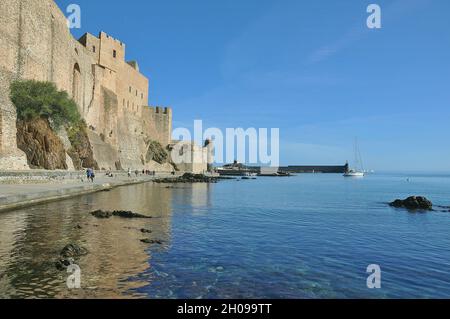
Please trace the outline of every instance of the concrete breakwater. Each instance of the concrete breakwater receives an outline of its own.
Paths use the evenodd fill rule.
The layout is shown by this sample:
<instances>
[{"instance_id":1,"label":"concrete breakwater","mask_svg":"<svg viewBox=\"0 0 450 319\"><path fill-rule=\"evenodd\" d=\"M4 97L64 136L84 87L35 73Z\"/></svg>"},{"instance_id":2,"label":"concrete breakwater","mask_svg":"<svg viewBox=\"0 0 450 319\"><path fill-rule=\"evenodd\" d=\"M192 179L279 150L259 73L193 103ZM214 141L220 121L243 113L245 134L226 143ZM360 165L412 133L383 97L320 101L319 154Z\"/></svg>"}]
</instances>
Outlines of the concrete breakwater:
<instances>
[{"instance_id":1,"label":"concrete breakwater","mask_svg":"<svg viewBox=\"0 0 450 319\"><path fill-rule=\"evenodd\" d=\"M30 171L26 172L0 172L0 212L7 211L49 202L61 200L92 193L111 190L112 188L149 182L156 178L171 178L171 175L166 173L159 173L156 177L144 175L134 175L130 178L126 173L120 172L113 173L113 177L107 177L105 173L100 173L94 183L86 181L85 172L49 171Z\"/></svg>"}]
</instances>

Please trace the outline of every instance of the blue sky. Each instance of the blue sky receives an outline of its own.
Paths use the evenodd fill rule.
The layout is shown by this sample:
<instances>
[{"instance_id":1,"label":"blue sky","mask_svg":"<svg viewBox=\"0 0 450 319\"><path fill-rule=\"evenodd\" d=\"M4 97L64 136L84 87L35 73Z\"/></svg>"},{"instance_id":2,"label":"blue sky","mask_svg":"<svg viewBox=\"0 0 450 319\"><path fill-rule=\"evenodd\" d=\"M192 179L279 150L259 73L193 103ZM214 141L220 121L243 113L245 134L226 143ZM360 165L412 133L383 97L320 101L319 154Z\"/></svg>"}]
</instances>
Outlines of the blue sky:
<instances>
[{"instance_id":1,"label":"blue sky","mask_svg":"<svg viewBox=\"0 0 450 319\"><path fill-rule=\"evenodd\" d=\"M450 171L450 18L450 0L364 0L341 1L330 0L304 1L232 0L228 1L204 0L127 1L81 0L76 2L82 7L82 29L73 31L77 37L88 31L95 34L102 30L127 43L127 59L139 61L141 71L150 78L150 104L171 106L174 110L174 126L192 127L194 119L202 119L206 127L273 127L280 128L281 164L339 164L353 158L353 140L357 135L367 168L378 170L425 170ZM371 3L378 3L382 9L382 30L368 30L366 8ZM59 0L62 9L74 0Z\"/></svg>"}]
</instances>

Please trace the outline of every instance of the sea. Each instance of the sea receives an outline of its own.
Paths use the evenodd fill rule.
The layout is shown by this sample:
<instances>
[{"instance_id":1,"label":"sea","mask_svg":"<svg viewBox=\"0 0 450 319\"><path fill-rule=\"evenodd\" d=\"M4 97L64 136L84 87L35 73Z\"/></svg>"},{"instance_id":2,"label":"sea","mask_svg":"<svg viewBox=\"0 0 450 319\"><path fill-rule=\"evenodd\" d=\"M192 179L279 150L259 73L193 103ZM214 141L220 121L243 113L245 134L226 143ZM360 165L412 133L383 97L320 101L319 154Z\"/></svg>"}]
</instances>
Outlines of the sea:
<instances>
[{"instance_id":1,"label":"sea","mask_svg":"<svg viewBox=\"0 0 450 319\"><path fill-rule=\"evenodd\" d=\"M203 299L254 298L335 299L360 298L369 299L450 298L450 189L450 174L430 173L375 173L362 178L345 178L339 174L305 174L289 177L259 177L254 180L233 179L211 184L140 184L0 214L0 298L70 298ZM61 249L70 244L77 244L90 252L76 260L81 285L75 288L67 284L70 273L55 268ZM388 203L398 198L405 198L412 195L425 196L435 204L435 212L414 212L390 207ZM150 219L95 218L89 213L98 210L126 210L154 217ZM373 269L377 269L378 288L372 286Z\"/></svg>"}]
</instances>

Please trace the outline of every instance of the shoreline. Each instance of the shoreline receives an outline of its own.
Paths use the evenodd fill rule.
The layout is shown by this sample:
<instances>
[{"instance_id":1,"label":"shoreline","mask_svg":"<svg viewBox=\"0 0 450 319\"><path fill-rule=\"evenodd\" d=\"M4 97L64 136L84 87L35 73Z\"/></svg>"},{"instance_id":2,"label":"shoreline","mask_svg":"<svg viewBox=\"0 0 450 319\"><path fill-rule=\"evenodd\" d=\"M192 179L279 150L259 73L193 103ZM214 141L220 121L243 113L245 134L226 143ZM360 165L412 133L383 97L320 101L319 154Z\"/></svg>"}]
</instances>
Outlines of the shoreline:
<instances>
[{"instance_id":1,"label":"shoreline","mask_svg":"<svg viewBox=\"0 0 450 319\"><path fill-rule=\"evenodd\" d=\"M46 203L60 201L80 196L111 190L119 187L135 185L151 182L162 176L141 176L129 178L123 174L117 174L115 178L102 177L98 177L94 183L90 183L86 181L76 180L71 180L67 181L55 180L47 183L43 183L36 179L33 183L0 183L0 213L8 212L23 208L30 207ZM164 176L164 178L169 178L173 176Z\"/></svg>"}]
</instances>

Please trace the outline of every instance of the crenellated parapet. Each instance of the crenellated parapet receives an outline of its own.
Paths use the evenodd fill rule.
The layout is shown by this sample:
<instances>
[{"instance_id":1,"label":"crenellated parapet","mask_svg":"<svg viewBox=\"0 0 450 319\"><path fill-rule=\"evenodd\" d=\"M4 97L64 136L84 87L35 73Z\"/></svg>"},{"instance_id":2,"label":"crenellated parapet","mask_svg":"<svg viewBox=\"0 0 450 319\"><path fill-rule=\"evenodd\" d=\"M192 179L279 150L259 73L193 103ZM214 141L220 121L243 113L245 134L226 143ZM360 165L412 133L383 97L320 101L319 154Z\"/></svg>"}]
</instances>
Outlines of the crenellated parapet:
<instances>
[{"instance_id":1,"label":"crenellated parapet","mask_svg":"<svg viewBox=\"0 0 450 319\"><path fill-rule=\"evenodd\" d=\"M153 139L164 145L168 145L171 141L172 125L172 108L168 107L163 107L158 106L154 107L145 107L143 111L143 116L144 126L147 130L149 136L156 137Z\"/></svg>"}]
</instances>

